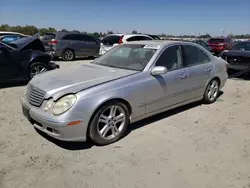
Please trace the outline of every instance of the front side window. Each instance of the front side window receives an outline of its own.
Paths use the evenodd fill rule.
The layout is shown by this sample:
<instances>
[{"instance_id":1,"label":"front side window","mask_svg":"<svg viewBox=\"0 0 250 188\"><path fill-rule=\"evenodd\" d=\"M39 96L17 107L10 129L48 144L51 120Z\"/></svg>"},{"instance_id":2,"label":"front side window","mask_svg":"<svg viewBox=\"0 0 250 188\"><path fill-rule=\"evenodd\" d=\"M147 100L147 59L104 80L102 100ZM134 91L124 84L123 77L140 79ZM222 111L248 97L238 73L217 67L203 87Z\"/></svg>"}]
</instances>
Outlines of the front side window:
<instances>
[{"instance_id":1,"label":"front side window","mask_svg":"<svg viewBox=\"0 0 250 188\"><path fill-rule=\"evenodd\" d=\"M207 54L200 49L194 46L188 45L184 45L183 44L182 49L184 60L184 65L188 67L189 66L200 64L202 64L210 62L210 59Z\"/></svg>"},{"instance_id":2,"label":"front side window","mask_svg":"<svg viewBox=\"0 0 250 188\"><path fill-rule=\"evenodd\" d=\"M87 35L81 35L81 39L82 41L91 42L95 42L97 41L93 38Z\"/></svg>"},{"instance_id":3,"label":"front side window","mask_svg":"<svg viewBox=\"0 0 250 188\"><path fill-rule=\"evenodd\" d=\"M67 35L66 35L62 38L65 40L81 40L81 36L78 34L69 34Z\"/></svg>"},{"instance_id":4,"label":"front side window","mask_svg":"<svg viewBox=\"0 0 250 188\"><path fill-rule=\"evenodd\" d=\"M131 70L142 71L146 66L156 51L156 49L149 48L148 49L146 45L136 44L123 44L116 47L112 50L102 56L92 63L104 66Z\"/></svg>"},{"instance_id":5,"label":"front side window","mask_svg":"<svg viewBox=\"0 0 250 188\"><path fill-rule=\"evenodd\" d=\"M157 61L156 66L163 66L167 68L169 70L173 70L178 69L182 67L182 58L181 49L179 45L175 45L177 46L172 46L163 51L163 52Z\"/></svg>"}]
</instances>

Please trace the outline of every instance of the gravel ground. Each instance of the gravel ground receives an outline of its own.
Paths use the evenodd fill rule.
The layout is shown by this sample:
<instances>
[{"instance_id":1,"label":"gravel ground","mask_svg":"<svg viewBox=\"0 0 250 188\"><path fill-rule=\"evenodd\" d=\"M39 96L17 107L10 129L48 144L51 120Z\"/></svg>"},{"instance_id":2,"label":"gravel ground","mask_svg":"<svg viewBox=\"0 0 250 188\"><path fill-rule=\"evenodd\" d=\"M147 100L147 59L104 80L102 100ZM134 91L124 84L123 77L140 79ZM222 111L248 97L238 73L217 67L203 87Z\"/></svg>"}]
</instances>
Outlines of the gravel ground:
<instances>
[{"instance_id":1,"label":"gravel ground","mask_svg":"<svg viewBox=\"0 0 250 188\"><path fill-rule=\"evenodd\" d=\"M57 141L43 135L38 134L24 117L21 112L19 98L24 92L24 86L16 86L0 89L0 188L79 188L105 188L110 187L121 188L152 188L156 187L183 188L250 188L250 118L249 114L250 98L250 81L241 79L233 80L229 79L223 91L224 91L216 103L209 105L194 104L155 116L132 125L127 136L118 142L108 146L102 147L93 146L89 143L67 143ZM74 62L58 62L62 68L76 64L82 63L82 61Z\"/></svg>"}]
</instances>

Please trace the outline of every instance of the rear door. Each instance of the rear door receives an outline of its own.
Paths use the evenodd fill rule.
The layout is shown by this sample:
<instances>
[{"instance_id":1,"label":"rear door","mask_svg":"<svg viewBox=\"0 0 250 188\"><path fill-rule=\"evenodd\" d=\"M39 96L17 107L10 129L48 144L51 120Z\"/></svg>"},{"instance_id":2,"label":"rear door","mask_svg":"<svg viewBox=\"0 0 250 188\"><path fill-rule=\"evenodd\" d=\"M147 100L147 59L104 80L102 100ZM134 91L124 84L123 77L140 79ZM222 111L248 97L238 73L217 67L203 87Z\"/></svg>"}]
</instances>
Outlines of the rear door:
<instances>
[{"instance_id":1,"label":"rear door","mask_svg":"<svg viewBox=\"0 0 250 188\"><path fill-rule=\"evenodd\" d=\"M182 45L182 49L184 64L188 71L188 83L190 87L190 97L194 97L193 98L202 96L205 90L205 89L207 82L211 76L214 66L211 61L211 60L207 54L201 49L195 46L191 45Z\"/></svg>"},{"instance_id":2,"label":"rear door","mask_svg":"<svg viewBox=\"0 0 250 188\"><path fill-rule=\"evenodd\" d=\"M86 56L97 56L99 52L100 46L100 44L92 37L88 35L81 35L81 44L82 42L81 54L84 54Z\"/></svg>"}]
</instances>

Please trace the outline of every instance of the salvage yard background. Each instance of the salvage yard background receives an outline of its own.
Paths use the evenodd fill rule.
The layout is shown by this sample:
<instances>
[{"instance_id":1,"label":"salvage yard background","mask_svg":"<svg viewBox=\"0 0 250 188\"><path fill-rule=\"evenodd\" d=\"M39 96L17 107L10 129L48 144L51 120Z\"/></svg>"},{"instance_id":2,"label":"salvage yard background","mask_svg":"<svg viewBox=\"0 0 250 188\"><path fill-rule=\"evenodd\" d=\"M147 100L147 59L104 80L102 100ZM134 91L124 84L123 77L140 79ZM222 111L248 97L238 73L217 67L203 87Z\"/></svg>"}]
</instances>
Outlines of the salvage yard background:
<instances>
[{"instance_id":1,"label":"salvage yard background","mask_svg":"<svg viewBox=\"0 0 250 188\"><path fill-rule=\"evenodd\" d=\"M111 145L103 147L93 146L89 143L67 143L56 141L43 135L39 135L22 115L19 99L24 94L25 86L11 86L0 89L0 188L74 188L95 188L100 187L135 188L139 187L150 188L172 187L181 188L189 188L193 187L206 188L250 188L250 118L249 114L250 98L250 75L239 79L229 79L218 101L211 105L194 104L155 116L143 121L131 125L127 137ZM63 68L89 62L85 60L70 62L57 62Z\"/></svg>"}]
</instances>

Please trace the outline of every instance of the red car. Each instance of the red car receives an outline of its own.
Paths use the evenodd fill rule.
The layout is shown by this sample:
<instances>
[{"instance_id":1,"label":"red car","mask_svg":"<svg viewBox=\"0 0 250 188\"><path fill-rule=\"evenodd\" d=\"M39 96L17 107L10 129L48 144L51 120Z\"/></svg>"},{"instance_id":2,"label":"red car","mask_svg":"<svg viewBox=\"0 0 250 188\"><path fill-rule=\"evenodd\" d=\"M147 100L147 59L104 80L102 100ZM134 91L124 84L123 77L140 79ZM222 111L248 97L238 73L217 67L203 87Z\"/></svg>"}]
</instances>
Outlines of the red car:
<instances>
[{"instance_id":1,"label":"red car","mask_svg":"<svg viewBox=\"0 0 250 188\"><path fill-rule=\"evenodd\" d=\"M225 50L230 50L232 48L233 44L233 43L232 39L228 38L212 38L208 40L208 45L212 48L212 52L216 54L218 54Z\"/></svg>"}]
</instances>

